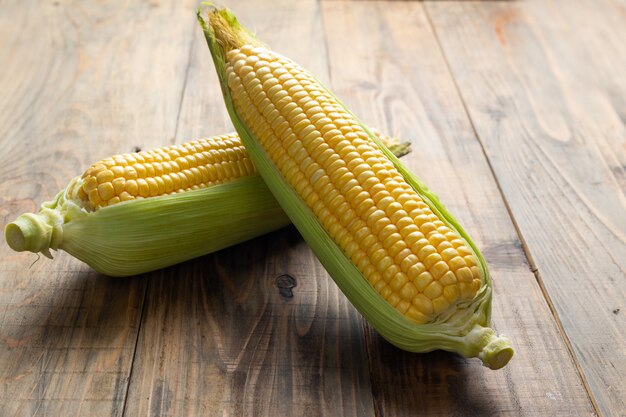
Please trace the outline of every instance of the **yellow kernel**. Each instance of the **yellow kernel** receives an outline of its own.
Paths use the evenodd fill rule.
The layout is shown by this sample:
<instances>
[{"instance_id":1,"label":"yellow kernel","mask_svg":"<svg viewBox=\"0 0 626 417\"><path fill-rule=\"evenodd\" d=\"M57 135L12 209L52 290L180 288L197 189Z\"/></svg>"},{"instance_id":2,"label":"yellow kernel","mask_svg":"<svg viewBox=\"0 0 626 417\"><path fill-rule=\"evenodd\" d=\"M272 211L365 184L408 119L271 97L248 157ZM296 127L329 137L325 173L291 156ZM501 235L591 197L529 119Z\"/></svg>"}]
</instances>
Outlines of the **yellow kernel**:
<instances>
[{"instance_id":1,"label":"yellow kernel","mask_svg":"<svg viewBox=\"0 0 626 417\"><path fill-rule=\"evenodd\" d=\"M103 165L99 163L93 165L89 168L87 170L83 175L82 177L85 178L89 176L94 176L98 174L100 172L106 169L107 168Z\"/></svg>"},{"instance_id":2,"label":"yellow kernel","mask_svg":"<svg viewBox=\"0 0 626 417\"><path fill-rule=\"evenodd\" d=\"M446 241L443 242L436 246L437 250L441 253L448 249L454 249L454 247L450 242ZM444 258L445 260L445 257Z\"/></svg>"},{"instance_id":3,"label":"yellow kernel","mask_svg":"<svg viewBox=\"0 0 626 417\"><path fill-rule=\"evenodd\" d=\"M481 277L481 273L479 267L477 266L471 266L470 269L474 277L479 278Z\"/></svg>"},{"instance_id":4,"label":"yellow kernel","mask_svg":"<svg viewBox=\"0 0 626 417\"><path fill-rule=\"evenodd\" d=\"M397 274L401 272L399 267L395 264L390 264L392 265L387 266L383 271L382 269L383 278L388 282L390 282L396 275ZM383 259L385 260L390 259L392 263L393 261L388 256Z\"/></svg>"},{"instance_id":5,"label":"yellow kernel","mask_svg":"<svg viewBox=\"0 0 626 417\"><path fill-rule=\"evenodd\" d=\"M410 215L415 218L414 219L415 223L420 229L421 230L422 225L424 225L430 223L430 219L425 214L421 214L413 215L417 212L421 212L421 211L417 209L412 211L411 210ZM425 234L427 233L425 232L421 232Z\"/></svg>"},{"instance_id":6,"label":"yellow kernel","mask_svg":"<svg viewBox=\"0 0 626 417\"><path fill-rule=\"evenodd\" d=\"M403 314L405 314L407 311L411 306L411 305L408 301L401 299L400 300L395 307L395 308Z\"/></svg>"},{"instance_id":7,"label":"yellow kernel","mask_svg":"<svg viewBox=\"0 0 626 417\"><path fill-rule=\"evenodd\" d=\"M399 292L402 299L412 302L413 300L418 294L419 293L415 285L411 282L406 282Z\"/></svg>"},{"instance_id":8,"label":"yellow kernel","mask_svg":"<svg viewBox=\"0 0 626 417\"><path fill-rule=\"evenodd\" d=\"M138 189L139 191L139 195L143 197L148 197L150 194L150 188L148 184L145 179L141 178L140 177L137 181Z\"/></svg>"},{"instance_id":9,"label":"yellow kernel","mask_svg":"<svg viewBox=\"0 0 626 417\"><path fill-rule=\"evenodd\" d=\"M408 269L407 274L411 279L416 280L424 273L426 272L426 268L425 267L421 262L416 262L418 263L415 263ZM426 284L424 286L420 286L420 290L423 290L423 288ZM428 273L431 278L432 280L432 274ZM426 277L423 277L422 280L426 280Z\"/></svg>"},{"instance_id":10,"label":"yellow kernel","mask_svg":"<svg viewBox=\"0 0 626 417\"><path fill-rule=\"evenodd\" d=\"M474 279L472 282L472 293L474 294L480 289L481 285L481 281L478 279Z\"/></svg>"},{"instance_id":11,"label":"yellow kernel","mask_svg":"<svg viewBox=\"0 0 626 417\"><path fill-rule=\"evenodd\" d=\"M450 307L450 302L442 295L437 297L432 300L434 313L436 314L440 314Z\"/></svg>"},{"instance_id":12,"label":"yellow kernel","mask_svg":"<svg viewBox=\"0 0 626 417\"><path fill-rule=\"evenodd\" d=\"M88 193L96 188L98 184L96 178L94 177L88 177L83 185L83 189L84 189L86 193Z\"/></svg>"},{"instance_id":13,"label":"yellow kernel","mask_svg":"<svg viewBox=\"0 0 626 417\"><path fill-rule=\"evenodd\" d=\"M401 300L400 296L396 293L392 292L390 295L385 298L389 304L390 304L395 307L397 306L397 305Z\"/></svg>"},{"instance_id":14,"label":"yellow kernel","mask_svg":"<svg viewBox=\"0 0 626 417\"><path fill-rule=\"evenodd\" d=\"M458 256L449 260L448 263L450 267L450 269L455 270L466 266L466 262L465 261L462 257Z\"/></svg>"},{"instance_id":15,"label":"yellow kernel","mask_svg":"<svg viewBox=\"0 0 626 417\"><path fill-rule=\"evenodd\" d=\"M388 299L392 292L392 289L386 284L384 280L381 280L381 282L385 283L385 287L384 285L379 291L379 294L386 300Z\"/></svg>"},{"instance_id":16,"label":"yellow kernel","mask_svg":"<svg viewBox=\"0 0 626 417\"><path fill-rule=\"evenodd\" d=\"M420 227L420 231L425 235L427 235L432 232L435 231L436 231L436 226L431 222L426 222L428 223L423 223Z\"/></svg>"},{"instance_id":17,"label":"yellow kernel","mask_svg":"<svg viewBox=\"0 0 626 417\"><path fill-rule=\"evenodd\" d=\"M419 258L422 262L429 256L437 253L435 249L432 245L428 244L426 240L424 239L417 242L412 249L415 253L416 246L419 248L417 252L417 254Z\"/></svg>"},{"instance_id":18,"label":"yellow kernel","mask_svg":"<svg viewBox=\"0 0 626 417\"><path fill-rule=\"evenodd\" d=\"M419 311L426 315L430 315L433 311L433 307L431 299L425 295L420 293L413 298L412 302L415 307L419 309Z\"/></svg>"},{"instance_id":19,"label":"yellow kernel","mask_svg":"<svg viewBox=\"0 0 626 417\"><path fill-rule=\"evenodd\" d=\"M409 264L403 267L402 263L408 257L412 255L410 249L406 248L406 243L404 248L398 251L397 248L403 246L399 244L396 244L389 249L390 254L394 257L394 262L399 265L400 265L401 269L406 270L410 265L410 261L408 261Z\"/></svg>"},{"instance_id":20,"label":"yellow kernel","mask_svg":"<svg viewBox=\"0 0 626 417\"><path fill-rule=\"evenodd\" d=\"M451 244L452 243L454 247L459 248L465 244L463 240L457 237L456 238L456 239L451 240Z\"/></svg>"},{"instance_id":21,"label":"yellow kernel","mask_svg":"<svg viewBox=\"0 0 626 417\"><path fill-rule=\"evenodd\" d=\"M145 178L146 176L146 170L143 164L134 164L133 167L135 169L138 178Z\"/></svg>"},{"instance_id":22,"label":"yellow kernel","mask_svg":"<svg viewBox=\"0 0 626 417\"><path fill-rule=\"evenodd\" d=\"M418 231L417 227L414 224L412 220L404 210L399 210L394 214L398 217L395 219L395 223L398 228L405 237L410 233L404 229L408 227L413 226L416 228L412 231Z\"/></svg>"},{"instance_id":23,"label":"yellow kernel","mask_svg":"<svg viewBox=\"0 0 626 417\"><path fill-rule=\"evenodd\" d=\"M115 196L113 185L109 182L106 183L98 185L97 191L100 196L101 200L106 201L110 199Z\"/></svg>"},{"instance_id":24,"label":"yellow kernel","mask_svg":"<svg viewBox=\"0 0 626 417\"><path fill-rule=\"evenodd\" d=\"M464 245L460 245L462 246L458 246L457 251L458 249L459 255L464 256L473 255L473 254L470 249L466 246Z\"/></svg>"},{"instance_id":25,"label":"yellow kernel","mask_svg":"<svg viewBox=\"0 0 626 417\"><path fill-rule=\"evenodd\" d=\"M404 209L408 212L410 212L414 210L419 209L418 201L417 201L413 199L410 199L404 203L403 204ZM407 197L411 198L414 196L408 196Z\"/></svg>"},{"instance_id":26,"label":"yellow kernel","mask_svg":"<svg viewBox=\"0 0 626 417\"><path fill-rule=\"evenodd\" d=\"M156 177L160 177L162 174L163 176L163 164L160 162L153 162L152 165L154 172L154 176Z\"/></svg>"},{"instance_id":27,"label":"yellow kernel","mask_svg":"<svg viewBox=\"0 0 626 417\"><path fill-rule=\"evenodd\" d=\"M473 295L472 284L467 282L461 282L456 285L460 294L461 298L466 299L470 298Z\"/></svg>"},{"instance_id":28,"label":"yellow kernel","mask_svg":"<svg viewBox=\"0 0 626 417\"><path fill-rule=\"evenodd\" d=\"M382 229L378 234L379 239L380 239L385 247L390 247L394 244L401 241L402 237L397 231L395 225L389 224Z\"/></svg>"},{"instance_id":29,"label":"yellow kernel","mask_svg":"<svg viewBox=\"0 0 626 417\"><path fill-rule=\"evenodd\" d=\"M125 188L125 184L126 180L123 178L115 178L112 182L112 183L114 189L114 193L115 195L119 195Z\"/></svg>"},{"instance_id":30,"label":"yellow kernel","mask_svg":"<svg viewBox=\"0 0 626 417\"><path fill-rule=\"evenodd\" d=\"M422 261L427 269L431 268L442 260L441 256L437 253L433 253L429 255Z\"/></svg>"},{"instance_id":31,"label":"yellow kernel","mask_svg":"<svg viewBox=\"0 0 626 417\"><path fill-rule=\"evenodd\" d=\"M443 250L441 253L442 258L446 261L449 261L454 258L458 256L458 253L456 249L454 248L450 248Z\"/></svg>"},{"instance_id":32,"label":"yellow kernel","mask_svg":"<svg viewBox=\"0 0 626 417\"><path fill-rule=\"evenodd\" d=\"M173 172L169 174L173 184L173 190L176 191L180 191L181 189L181 179L178 172Z\"/></svg>"},{"instance_id":33,"label":"yellow kernel","mask_svg":"<svg viewBox=\"0 0 626 417\"><path fill-rule=\"evenodd\" d=\"M437 281L433 281L425 288L423 292L426 296L432 300L438 297L442 294L443 286Z\"/></svg>"},{"instance_id":34,"label":"yellow kernel","mask_svg":"<svg viewBox=\"0 0 626 417\"><path fill-rule=\"evenodd\" d=\"M162 176L162 178L165 188L165 193L169 194L170 193L174 190L174 184L169 174L166 174Z\"/></svg>"},{"instance_id":35,"label":"yellow kernel","mask_svg":"<svg viewBox=\"0 0 626 417\"><path fill-rule=\"evenodd\" d=\"M431 244L436 247L440 244L448 240L446 238L444 235L437 233L432 233L434 234L430 235L428 239Z\"/></svg>"},{"instance_id":36,"label":"yellow kernel","mask_svg":"<svg viewBox=\"0 0 626 417\"><path fill-rule=\"evenodd\" d=\"M155 176L154 168L151 163L147 163L143 166L146 168L146 178L151 178Z\"/></svg>"},{"instance_id":37,"label":"yellow kernel","mask_svg":"<svg viewBox=\"0 0 626 417\"><path fill-rule=\"evenodd\" d=\"M161 195L165 194L165 183L161 177L154 177L155 182L156 181L158 189L158 191L157 195ZM204 186L204 184L200 185L203 186Z\"/></svg>"},{"instance_id":38,"label":"yellow kernel","mask_svg":"<svg viewBox=\"0 0 626 417\"><path fill-rule=\"evenodd\" d=\"M154 177L149 177L144 180L147 182L149 189L149 195L154 197L158 195L159 194L158 185Z\"/></svg>"},{"instance_id":39,"label":"yellow kernel","mask_svg":"<svg viewBox=\"0 0 626 417\"><path fill-rule=\"evenodd\" d=\"M449 271L449 268L447 263L443 261L440 261L433 265L430 269L431 274L437 279L441 278L445 273Z\"/></svg>"},{"instance_id":40,"label":"yellow kernel","mask_svg":"<svg viewBox=\"0 0 626 417\"><path fill-rule=\"evenodd\" d=\"M382 279L382 275L376 271L375 271L371 273L366 273L372 270L370 269L372 268L366 268L364 271L363 276L364 274L366 277L370 277L368 279L371 285L373 285L377 292L381 292L380 291L383 287L387 286L387 283L383 280Z\"/></svg>"},{"instance_id":41,"label":"yellow kernel","mask_svg":"<svg viewBox=\"0 0 626 417\"><path fill-rule=\"evenodd\" d=\"M416 231L409 234L405 237L405 240L408 245L412 247L414 244L423 239L424 239L424 235L420 232Z\"/></svg>"},{"instance_id":42,"label":"yellow kernel","mask_svg":"<svg viewBox=\"0 0 626 417\"><path fill-rule=\"evenodd\" d=\"M96 175L96 179L99 185L100 184L111 182L114 178L114 173L109 170L103 170Z\"/></svg>"},{"instance_id":43,"label":"yellow kernel","mask_svg":"<svg viewBox=\"0 0 626 417\"><path fill-rule=\"evenodd\" d=\"M400 291L408 282L408 278L404 273L400 272L396 272L392 279L389 282L390 287L395 291ZM397 268L398 267L394 265L391 267L396 267ZM393 268L390 268L387 270L391 269ZM385 274L382 275L385 276Z\"/></svg>"},{"instance_id":44,"label":"yellow kernel","mask_svg":"<svg viewBox=\"0 0 626 417\"><path fill-rule=\"evenodd\" d=\"M478 265L477 260L474 255L468 255L464 257L464 259L466 263L470 268Z\"/></svg>"},{"instance_id":45,"label":"yellow kernel","mask_svg":"<svg viewBox=\"0 0 626 417\"><path fill-rule=\"evenodd\" d=\"M125 191L129 193L129 194L133 196L137 196L138 194L138 187L137 180L127 180L125 186Z\"/></svg>"},{"instance_id":46,"label":"yellow kernel","mask_svg":"<svg viewBox=\"0 0 626 417\"><path fill-rule=\"evenodd\" d=\"M418 275L414 282L419 291L423 292L426 288L428 286L433 282L433 278L431 274L429 272L425 271Z\"/></svg>"},{"instance_id":47,"label":"yellow kernel","mask_svg":"<svg viewBox=\"0 0 626 417\"><path fill-rule=\"evenodd\" d=\"M452 304L456 302L459 296L459 291L456 285L448 285L444 287L443 292L444 297L448 300L448 302Z\"/></svg>"},{"instance_id":48,"label":"yellow kernel","mask_svg":"<svg viewBox=\"0 0 626 417\"><path fill-rule=\"evenodd\" d=\"M128 201L134 199L134 197L127 192L126 191L122 191L119 195L121 201Z\"/></svg>"},{"instance_id":49,"label":"yellow kernel","mask_svg":"<svg viewBox=\"0 0 626 417\"><path fill-rule=\"evenodd\" d=\"M448 285L455 284L457 283L457 279L453 271L447 271L439 280L440 283L445 286Z\"/></svg>"},{"instance_id":50,"label":"yellow kernel","mask_svg":"<svg viewBox=\"0 0 626 417\"><path fill-rule=\"evenodd\" d=\"M116 179L123 176L124 172L124 167L122 166L117 165L113 167L112 166L111 171Z\"/></svg>"},{"instance_id":51,"label":"yellow kernel","mask_svg":"<svg viewBox=\"0 0 626 417\"><path fill-rule=\"evenodd\" d=\"M107 205L113 205L118 203L122 200L117 196L116 196L112 198L107 202Z\"/></svg>"},{"instance_id":52,"label":"yellow kernel","mask_svg":"<svg viewBox=\"0 0 626 417\"><path fill-rule=\"evenodd\" d=\"M409 307L405 314L405 315L418 324L423 324L427 322L428 322L428 317L426 316L415 308L416 307L410 306L412 307Z\"/></svg>"},{"instance_id":53,"label":"yellow kernel","mask_svg":"<svg viewBox=\"0 0 626 417\"><path fill-rule=\"evenodd\" d=\"M419 264L419 260L417 256L411 253L406 256L399 262L401 269L409 274L412 278L415 277L425 270L425 268L420 268L416 265ZM413 270L414 275L412 277L410 272L414 266L416 269Z\"/></svg>"},{"instance_id":54,"label":"yellow kernel","mask_svg":"<svg viewBox=\"0 0 626 417\"><path fill-rule=\"evenodd\" d=\"M455 274L459 282L471 282L475 278L474 277L469 267L462 267L455 271Z\"/></svg>"},{"instance_id":55,"label":"yellow kernel","mask_svg":"<svg viewBox=\"0 0 626 417\"><path fill-rule=\"evenodd\" d=\"M128 180L133 180L138 178L138 176L136 170L131 166L127 166L125 167L124 168L124 178Z\"/></svg>"},{"instance_id":56,"label":"yellow kernel","mask_svg":"<svg viewBox=\"0 0 626 417\"><path fill-rule=\"evenodd\" d=\"M98 192L97 188L94 188L88 192L89 200L94 207L99 205L101 203L101 199Z\"/></svg>"},{"instance_id":57,"label":"yellow kernel","mask_svg":"<svg viewBox=\"0 0 626 417\"><path fill-rule=\"evenodd\" d=\"M388 268L392 266L393 262L393 261L389 256L385 256L382 260L377 263L377 267L379 271L384 271Z\"/></svg>"}]
</instances>

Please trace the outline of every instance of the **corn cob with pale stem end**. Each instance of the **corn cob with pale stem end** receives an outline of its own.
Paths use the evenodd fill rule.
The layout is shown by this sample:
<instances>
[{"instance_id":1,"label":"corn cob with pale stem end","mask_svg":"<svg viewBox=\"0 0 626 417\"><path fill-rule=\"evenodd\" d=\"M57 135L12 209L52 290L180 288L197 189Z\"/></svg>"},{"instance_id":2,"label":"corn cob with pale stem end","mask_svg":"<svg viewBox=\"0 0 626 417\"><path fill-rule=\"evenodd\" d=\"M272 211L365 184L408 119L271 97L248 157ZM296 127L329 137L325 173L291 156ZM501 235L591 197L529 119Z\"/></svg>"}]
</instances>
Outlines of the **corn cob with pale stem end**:
<instances>
[{"instance_id":1,"label":"corn cob with pale stem end","mask_svg":"<svg viewBox=\"0 0 626 417\"><path fill-rule=\"evenodd\" d=\"M116 276L135 275L164 267L215 251L286 226L290 222L258 175L237 134L233 133L153 150L114 156L95 163L81 176L74 179L53 201L42 204L41 212L23 214L7 225L5 233L7 242L14 250L40 252L51 259L50 249L64 250L104 274ZM409 151L409 145L384 135L378 134L383 141L400 156Z\"/></svg>"},{"instance_id":2,"label":"corn cob with pale stem end","mask_svg":"<svg viewBox=\"0 0 626 417\"><path fill-rule=\"evenodd\" d=\"M208 41L231 118L247 150L269 188L335 281L365 318L389 341L404 349L421 352L436 349L452 350L469 357L478 355L489 368L498 369L510 361L513 351L507 338L497 336L489 327L491 291L487 267L478 250L460 226L422 182L396 159L337 99L310 74L290 60L266 48L225 9L208 11L208 22L198 15Z\"/></svg>"}]
</instances>

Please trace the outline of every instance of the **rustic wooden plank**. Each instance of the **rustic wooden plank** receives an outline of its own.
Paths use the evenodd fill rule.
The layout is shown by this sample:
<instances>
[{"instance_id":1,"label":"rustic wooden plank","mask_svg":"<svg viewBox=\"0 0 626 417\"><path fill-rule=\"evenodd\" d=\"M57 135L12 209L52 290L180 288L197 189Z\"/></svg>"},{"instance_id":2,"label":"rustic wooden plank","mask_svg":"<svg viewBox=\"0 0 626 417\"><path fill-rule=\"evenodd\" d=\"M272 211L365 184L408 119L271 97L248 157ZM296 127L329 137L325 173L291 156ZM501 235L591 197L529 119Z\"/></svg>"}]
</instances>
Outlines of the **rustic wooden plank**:
<instances>
[{"instance_id":1,"label":"rustic wooden plank","mask_svg":"<svg viewBox=\"0 0 626 417\"><path fill-rule=\"evenodd\" d=\"M624 415L626 388L623 383L626 372L626 321L623 312L626 295L626 142L625 114L626 22L623 6L614 2L581 0L574 3L556 2L541 4L526 2L504 4L428 3L428 10L468 111L524 240L538 277L551 301L600 410L603 415Z\"/></svg>"},{"instance_id":2,"label":"rustic wooden plank","mask_svg":"<svg viewBox=\"0 0 626 417\"><path fill-rule=\"evenodd\" d=\"M338 290L294 228L291 227L241 245L154 274L150 283L128 398L126 415L176 415L193 416L216 415L277 416L372 416L373 412L361 318ZM324 35L317 1L301 1L257 2L250 0L233 2L232 7L240 19L277 50L309 67L326 82L328 76ZM208 48L198 25L181 109L176 141L233 130L226 112Z\"/></svg>"},{"instance_id":3,"label":"rustic wooden plank","mask_svg":"<svg viewBox=\"0 0 626 417\"><path fill-rule=\"evenodd\" d=\"M589 416L595 412L548 306L525 258L522 247L496 184L473 131L421 4L398 2L323 2L322 9L328 40L332 82L335 92L365 122L413 141L414 152L405 157L408 165L436 191L484 251L494 279L493 322L498 331L511 337L517 353L508 366L500 371L491 371L481 366L477 360L465 360L457 356L440 352L423 355L404 353L385 342L373 331L368 330L368 355L377 415L436 416L458 415Z\"/></svg>"},{"instance_id":4,"label":"rustic wooden plank","mask_svg":"<svg viewBox=\"0 0 626 417\"><path fill-rule=\"evenodd\" d=\"M173 135L183 87L181 75L187 64L194 20L194 2L80 2L76 1L30 2L2 0L0 7L0 147L0 230L22 212L35 211L41 202L51 199L68 181L95 160L114 153L131 151L134 146L157 146ZM53 261L30 254L15 254L4 243L0 246L0 416L74 415L89 416L122 416L146 286L143 278L113 279L96 274L83 264L60 252Z\"/></svg>"}]
</instances>

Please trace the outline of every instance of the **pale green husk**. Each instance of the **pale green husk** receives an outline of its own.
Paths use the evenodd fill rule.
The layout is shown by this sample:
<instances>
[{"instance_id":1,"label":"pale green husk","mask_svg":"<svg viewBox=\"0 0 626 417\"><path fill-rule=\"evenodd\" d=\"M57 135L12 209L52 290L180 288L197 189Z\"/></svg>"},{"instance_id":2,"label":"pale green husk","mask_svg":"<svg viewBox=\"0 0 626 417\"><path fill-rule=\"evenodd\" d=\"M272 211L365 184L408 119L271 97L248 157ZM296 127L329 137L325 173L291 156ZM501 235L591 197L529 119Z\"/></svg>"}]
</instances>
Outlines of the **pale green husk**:
<instances>
[{"instance_id":1,"label":"pale green husk","mask_svg":"<svg viewBox=\"0 0 626 417\"><path fill-rule=\"evenodd\" d=\"M13 222L6 225L5 234L7 242L13 250L39 252L52 259L51 250L64 250L104 274L114 276L126 276L139 274L165 267L239 243L278 229L291 223L258 174L247 177L235 179L226 184L218 184L204 189L167 196L130 201L92 211L85 210L79 201L75 201L71 198L82 183L80 177L74 178L66 188L57 195L53 201L43 203L39 212L22 214ZM387 137L386 141L397 157L410 153L410 143Z\"/></svg>"},{"instance_id":2,"label":"pale green husk","mask_svg":"<svg viewBox=\"0 0 626 417\"><path fill-rule=\"evenodd\" d=\"M235 109L225 76L225 47L249 44L256 46L262 45L248 30L239 24L236 18L229 10L214 8L210 6L198 12L198 18L203 28L222 88L226 106L237 131L253 161L268 187L341 290L364 317L384 338L400 348L415 352L425 352L440 349L457 352L466 357L479 357L485 365L497 370L507 364L514 352L508 339L497 335L493 329L489 328L491 308L491 283L487 266L479 250L454 218L419 178L408 169L364 126L363 127L409 183L439 217L450 227L458 232L467 242L478 258L484 275L484 282L476 297L470 302L458 306L456 310L438 318L435 322L421 325L413 323L381 298L331 238L304 202L283 177L259 144L257 139ZM206 22L201 15L206 11L209 18ZM220 39L216 38L215 29L220 33Z\"/></svg>"},{"instance_id":3,"label":"pale green husk","mask_svg":"<svg viewBox=\"0 0 626 417\"><path fill-rule=\"evenodd\" d=\"M8 243L14 250L40 252L51 258L50 249L63 250L86 263L103 274L114 276L129 276L162 268L234 245L288 225L290 222L258 174L201 189L171 195L124 202L89 212L67 197L77 178L52 201L44 204L39 212L23 214L6 226L5 235Z\"/></svg>"}]
</instances>

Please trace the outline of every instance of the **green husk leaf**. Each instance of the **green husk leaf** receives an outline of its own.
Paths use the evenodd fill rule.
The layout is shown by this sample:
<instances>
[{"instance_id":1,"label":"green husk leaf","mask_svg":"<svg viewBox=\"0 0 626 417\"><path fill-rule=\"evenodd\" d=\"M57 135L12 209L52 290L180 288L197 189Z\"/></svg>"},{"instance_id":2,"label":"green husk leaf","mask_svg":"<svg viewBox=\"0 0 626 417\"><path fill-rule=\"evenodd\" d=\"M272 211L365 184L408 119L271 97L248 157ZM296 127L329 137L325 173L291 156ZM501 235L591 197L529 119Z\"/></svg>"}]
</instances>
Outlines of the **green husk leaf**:
<instances>
[{"instance_id":1,"label":"green husk leaf","mask_svg":"<svg viewBox=\"0 0 626 417\"><path fill-rule=\"evenodd\" d=\"M479 357L485 365L497 370L507 364L514 352L508 339L497 335L489 326L491 307L491 281L483 256L464 230L438 199L417 176L404 166L366 127L362 125L406 180L442 220L465 239L478 258L484 277L483 285L473 301L458 305L457 311L438 318L435 322L419 325L412 322L383 300L328 234L305 203L282 176L260 145L258 140L235 109L225 75L227 48L237 48L245 44L260 45L259 41L250 42L251 33L241 25L229 10L210 6L198 12L198 18L204 32L219 78L227 109L234 125L253 161L268 187L340 289L363 316L389 342L405 350L416 352L425 352L440 349L457 352L466 357ZM203 14L207 15L209 21L203 19Z\"/></svg>"},{"instance_id":2,"label":"green husk leaf","mask_svg":"<svg viewBox=\"0 0 626 417\"><path fill-rule=\"evenodd\" d=\"M67 192L73 185L74 181L52 201L44 204L39 212L23 214L6 226L5 235L8 243L14 250L40 252L50 257L50 249L63 250L86 263L99 272L111 276L126 276L139 274L176 264L256 237L288 225L290 222L259 176L253 175L205 188L176 194L124 202L89 212L67 197Z\"/></svg>"}]
</instances>

